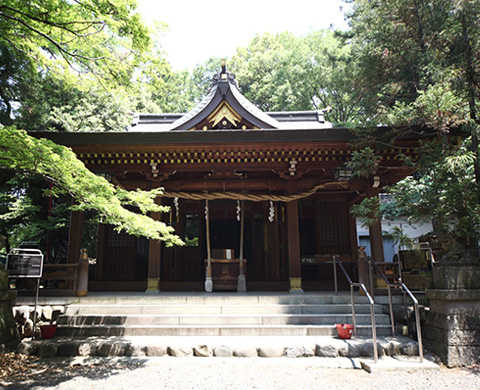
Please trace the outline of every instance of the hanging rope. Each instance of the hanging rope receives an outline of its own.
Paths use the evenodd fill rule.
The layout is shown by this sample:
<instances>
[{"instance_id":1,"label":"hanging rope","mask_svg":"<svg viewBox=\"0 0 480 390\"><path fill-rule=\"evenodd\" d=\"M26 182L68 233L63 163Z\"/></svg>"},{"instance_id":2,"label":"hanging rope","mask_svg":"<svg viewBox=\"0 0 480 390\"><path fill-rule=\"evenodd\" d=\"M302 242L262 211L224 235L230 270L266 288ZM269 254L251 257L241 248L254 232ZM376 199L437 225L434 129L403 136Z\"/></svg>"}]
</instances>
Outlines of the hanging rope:
<instances>
[{"instance_id":1,"label":"hanging rope","mask_svg":"<svg viewBox=\"0 0 480 390\"><path fill-rule=\"evenodd\" d=\"M254 194L231 192L227 191L223 192L207 192L201 193L179 192L165 192L157 195L161 197L189 199L190 200L214 200L221 199L257 201L289 202L305 198L315 193L319 190L329 187L335 187L335 189L344 189L348 188L348 182L330 182L324 184L316 185L310 190L306 192L290 195L259 194Z\"/></svg>"}]
</instances>

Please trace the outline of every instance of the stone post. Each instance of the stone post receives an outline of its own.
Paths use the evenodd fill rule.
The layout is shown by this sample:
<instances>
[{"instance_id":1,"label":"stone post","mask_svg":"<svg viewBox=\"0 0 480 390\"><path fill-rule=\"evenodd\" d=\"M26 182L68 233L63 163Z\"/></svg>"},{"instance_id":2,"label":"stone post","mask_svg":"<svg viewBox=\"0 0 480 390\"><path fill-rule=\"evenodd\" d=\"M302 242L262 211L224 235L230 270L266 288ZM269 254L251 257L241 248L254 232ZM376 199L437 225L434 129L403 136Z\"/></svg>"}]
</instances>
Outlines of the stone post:
<instances>
[{"instance_id":1,"label":"stone post","mask_svg":"<svg viewBox=\"0 0 480 390\"><path fill-rule=\"evenodd\" d=\"M77 287L76 296L88 296L88 284L89 264L88 255L86 249L82 249L78 267L79 267L78 272L78 283Z\"/></svg>"},{"instance_id":2,"label":"stone post","mask_svg":"<svg viewBox=\"0 0 480 390\"><path fill-rule=\"evenodd\" d=\"M237 283L237 292L242 292L242 293L247 291L246 285L245 266L245 260L241 258L240 257L239 268L239 273Z\"/></svg>"},{"instance_id":3,"label":"stone post","mask_svg":"<svg viewBox=\"0 0 480 390\"><path fill-rule=\"evenodd\" d=\"M369 280L369 276L368 278L369 273L368 269L369 265L368 264L367 257L364 246L360 246L358 249L357 259L358 263L358 274L359 282L364 284L366 288L370 291Z\"/></svg>"},{"instance_id":4,"label":"stone post","mask_svg":"<svg viewBox=\"0 0 480 390\"><path fill-rule=\"evenodd\" d=\"M457 290L449 289L433 289L427 290L426 297L430 303L430 308L423 331L423 337L425 348L439 356L448 367L470 366L480 363L480 289L461 289Z\"/></svg>"},{"instance_id":5,"label":"stone post","mask_svg":"<svg viewBox=\"0 0 480 390\"><path fill-rule=\"evenodd\" d=\"M0 353L6 352L4 351L14 346L18 343L18 336L16 328L16 323L13 316L12 307L12 302L16 297L16 291L9 291L8 271L0 268ZM4 267L1 264L0 267Z\"/></svg>"}]
</instances>

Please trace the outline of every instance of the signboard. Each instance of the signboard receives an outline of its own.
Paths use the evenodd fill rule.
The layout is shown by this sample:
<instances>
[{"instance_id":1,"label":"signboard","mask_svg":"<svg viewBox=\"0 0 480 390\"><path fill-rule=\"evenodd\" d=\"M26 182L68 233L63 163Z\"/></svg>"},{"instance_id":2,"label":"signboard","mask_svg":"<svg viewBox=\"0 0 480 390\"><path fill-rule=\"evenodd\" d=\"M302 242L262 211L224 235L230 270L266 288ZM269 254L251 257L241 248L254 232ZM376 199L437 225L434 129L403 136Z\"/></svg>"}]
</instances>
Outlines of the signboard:
<instances>
[{"instance_id":1,"label":"signboard","mask_svg":"<svg viewBox=\"0 0 480 390\"><path fill-rule=\"evenodd\" d=\"M43 255L41 251L37 249L14 248L7 256L7 260L6 267L9 272L9 277L12 278L16 277L23 278L39 278L42 276L43 266Z\"/></svg>"},{"instance_id":2,"label":"signboard","mask_svg":"<svg viewBox=\"0 0 480 390\"><path fill-rule=\"evenodd\" d=\"M399 250L399 256L402 263L402 267L404 271L417 270L432 270L432 255L430 249L417 249L413 250Z\"/></svg>"}]
</instances>

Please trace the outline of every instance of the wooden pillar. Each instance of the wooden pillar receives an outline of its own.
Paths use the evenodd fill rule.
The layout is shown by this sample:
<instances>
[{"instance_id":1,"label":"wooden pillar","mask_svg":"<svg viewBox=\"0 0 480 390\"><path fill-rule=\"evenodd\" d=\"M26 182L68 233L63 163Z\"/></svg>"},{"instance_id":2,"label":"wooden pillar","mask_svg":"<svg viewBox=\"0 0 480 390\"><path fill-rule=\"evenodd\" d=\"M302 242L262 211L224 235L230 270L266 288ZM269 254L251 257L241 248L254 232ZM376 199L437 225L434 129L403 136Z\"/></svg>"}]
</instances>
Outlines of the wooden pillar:
<instances>
[{"instance_id":1,"label":"wooden pillar","mask_svg":"<svg viewBox=\"0 0 480 390\"><path fill-rule=\"evenodd\" d=\"M83 223L84 215L82 211L72 211L70 217L69 237L68 241L67 258L67 263L71 264L75 264L79 262L81 250L82 243L82 239Z\"/></svg>"},{"instance_id":2,"label":"wooden pillar","mask_svg":"<svg viewBox=\"0 0 480 390\"><path fill-rule=\"evenodd\" d=\"M95 281L103 281L103 275L104 257L106 242L106 225L100 223L98 226L97 245L97 251L96 255L97 259L95 267Z\"/></svg>"},{"instance_id":3,"label":"wooden pillar","mask_svg":"<svg viewBox=\"0 0 480 390\"><path fill-rule=\"evenodd\" d=\"M291 293L298 292L303 292L302 288L301 269L300 247L298 201L296 200L287 203L286 210L287 208L287 226L288 248L289 270L289 290ZM289 182L288 189L289 194L296 192L296 182Z\"/></svg>"},{"instance_id":4,"label":"wooden pillar","mask_svg":"<svg viewBox=\"0 0 480 390\"><path fill-rule=\"evenodd\" d=\"M357 222L355 217L350 213L351 207L355 204L355 200L348 203L348 215L350 238L350 247L351 261L354 263L357 258L359 247L357 227ZM357 262L357 274L355 275L352 268L352 275L350 275L354 281L360 281L360 271L359 273L360 267ZM366 275L362 275L366 277Z\"/></svg>"},{"instance_id":5,"label":"wooden pillar","mask_svg":"<svg viewBox=\"0 0 480 390\"><path fill-rule=\"evenodd\" d=\"M384 262L383 234L382 229L381 218L378 218L373 225L369 226L369 233L371 253L372 258L375 262L379 263ZM367 196L370 198L379 196L379 189L371 187L367 191Z\"/></svg>"},{"instance_id":6,"label":"wooden pillar","mask_svg":"<svg viewBox=\"0 0 480 390\"><path fill-rule=\"evenodd\" d=\"M67 255L67 264L78 264L80 260L81 249L82 243L82 239L83 225L84 215L82 211L71 211L70 220L69 233ZM77 281L67 281L68 289L76 289L76 285Z\"/></svg>"},{"instance_id":7,"label":"wooden pillar","mask_svg":"<svg viewBox=\"0 0 480 390\"><path fill-rule=\"evenodd\" d=\"M160 292L160 280L161 258L161 240L154 240L150 239L149 242L148 268L147 287L146 293L156 293ZM160 222L162 213L160 212L154 212L150 213L150 218ZM161 198L157 196L155 203L159 205L161 204Z\"/></svg>"}]
</instances>

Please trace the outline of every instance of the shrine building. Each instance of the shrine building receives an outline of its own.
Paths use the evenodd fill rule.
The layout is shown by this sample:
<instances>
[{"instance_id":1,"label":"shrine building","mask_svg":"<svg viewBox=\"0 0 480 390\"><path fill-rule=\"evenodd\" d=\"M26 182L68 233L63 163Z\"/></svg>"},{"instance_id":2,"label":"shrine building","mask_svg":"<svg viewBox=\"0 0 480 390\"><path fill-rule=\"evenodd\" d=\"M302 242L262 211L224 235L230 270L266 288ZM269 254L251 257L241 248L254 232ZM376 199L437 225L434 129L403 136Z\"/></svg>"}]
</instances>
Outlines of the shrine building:
<instances>
[{"instance_id":1,"label":"shrine building","mask_svg":"<svg viewBox=\"0 0 480 390\"><path fill-rule=\"evenodd\" d=\"M111 226L99 225L97 262L89 284L89 290L132 291L284 291L291 292L333 290L332 260L335 255L343 261L353 280L366 279L357 265L358 246L355 220L350 213L350 207L368 197L378 196L382 186L396 182L409 174L398 155L413 155L417 140L411 139L397 140L394 148L377 151L380 159L377 170L369 179L356 177L345 168L352 151L351 141L353 136L348 128L334 127L324 119L324 111L290 112L263 112L242 95L234 75L223 68L214 76L210 90L201 102L187 114L137 114L128 131L112 133L51 133L41 135L70 147L91 171L109 177L113 183L129 190L163 188L164 192L157 200L158 204L171 206L170 213L152 213L151 217L171 225L184 241L186 246L166 247L160 242L116 232ZM68 263L77 263L81 246L82 214L74 211L71 218ZM380 221L369 229L371 250L374 261L383 262L383 243ZM347 288L347 283L340 278L342 288Z\"/></svg>"}]
</instances>

